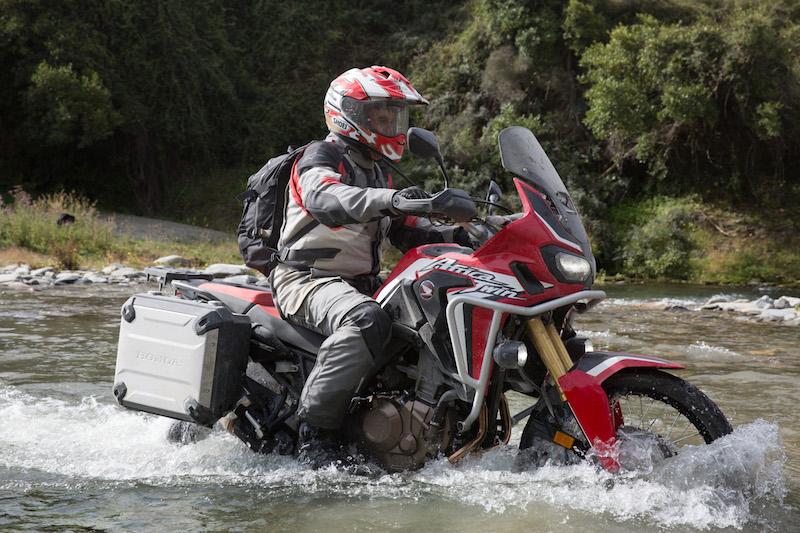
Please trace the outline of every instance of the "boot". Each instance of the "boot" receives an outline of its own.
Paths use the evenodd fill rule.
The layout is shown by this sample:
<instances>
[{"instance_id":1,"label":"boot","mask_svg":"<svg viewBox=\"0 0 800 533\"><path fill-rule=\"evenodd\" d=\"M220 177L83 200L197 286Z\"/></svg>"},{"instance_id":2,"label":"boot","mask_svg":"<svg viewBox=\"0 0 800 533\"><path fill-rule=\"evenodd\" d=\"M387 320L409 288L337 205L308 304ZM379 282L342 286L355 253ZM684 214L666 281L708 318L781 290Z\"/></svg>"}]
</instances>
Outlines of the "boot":
<instances>
[{"instance_id":1,"label":"boot","mask_svg":"<svg viewBox=\"0 0 800 533\"><path fill-rule=\"evenodd\" d=\"M316 427L311 425L303 421L299 427L296 454L299 461L310 466L315 470L332 464L337 465L343 465L348 458L344 442L338 430L329 430Z\"/></svg>"}]
</instances>

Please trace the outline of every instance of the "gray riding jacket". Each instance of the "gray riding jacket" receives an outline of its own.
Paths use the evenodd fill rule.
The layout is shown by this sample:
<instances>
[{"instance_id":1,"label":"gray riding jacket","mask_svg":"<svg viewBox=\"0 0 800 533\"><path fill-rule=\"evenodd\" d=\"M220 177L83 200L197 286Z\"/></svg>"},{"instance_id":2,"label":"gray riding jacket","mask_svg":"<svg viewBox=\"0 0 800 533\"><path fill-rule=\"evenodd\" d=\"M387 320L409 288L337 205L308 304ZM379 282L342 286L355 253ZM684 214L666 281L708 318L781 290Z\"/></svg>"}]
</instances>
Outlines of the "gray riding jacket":
<instances>
[{"instance_id":1,"label":"gray riding jacket","mask_svg":"<svg viewBox=\"0 0 800 533\"><path fill-rule=\"evenodd\" d=\"M429 221L411 216L400 216L392 209L393 184L386 166L366 157L333 134L324 141L312 143L295 163L287 193L285 213L278 249L284 249L282 260L273 271L272 282L279 308L285 314L293 314L314 287L336 276L347 281L364 275L376 275L380 272L381 245L387 235L392 243L403 251L422 244L436 242L456 242L469 245L468 236L463 228L433 226ZM291 285L294 289L282 295L281 285ZM296 234L308 231L297 240Z\"/></svg>"}]
</instances>

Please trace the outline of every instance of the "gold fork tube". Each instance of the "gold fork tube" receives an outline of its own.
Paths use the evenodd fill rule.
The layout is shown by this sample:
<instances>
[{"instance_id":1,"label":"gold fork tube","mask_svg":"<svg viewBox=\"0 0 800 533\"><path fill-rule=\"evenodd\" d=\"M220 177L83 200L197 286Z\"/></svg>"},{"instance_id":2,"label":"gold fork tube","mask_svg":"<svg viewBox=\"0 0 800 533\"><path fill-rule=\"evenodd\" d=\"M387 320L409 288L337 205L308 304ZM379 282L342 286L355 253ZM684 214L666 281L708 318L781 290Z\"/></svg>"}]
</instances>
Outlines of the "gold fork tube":
<instances>
[{"instance_id":1,"label":"gold fork tube","mask_svg":"<svg viewBox=\"0 0 800 533\"><path fill-rule=\"evenodd\" d=\"M559 345L566 351L560 339L555 331L557 343L555 342L539 317L536 317L526 322L525 327L529 336L552 378L561 393L562 399L566 401L566 397L561 389L558 379L566 373L568 369L557 347Z\"/></svg>"},{"instance_id":2,"label":"gold fork tube","mask_svg":"<svg viewBox=\"0 0 800 533\"><path fill-rule=\"evenodd\" d=\"M554 324L550 322L546 327L547 332L550 339L557 352L565 370L565 372L572 368L573 362Z\"/></svg>"}]
</instances>

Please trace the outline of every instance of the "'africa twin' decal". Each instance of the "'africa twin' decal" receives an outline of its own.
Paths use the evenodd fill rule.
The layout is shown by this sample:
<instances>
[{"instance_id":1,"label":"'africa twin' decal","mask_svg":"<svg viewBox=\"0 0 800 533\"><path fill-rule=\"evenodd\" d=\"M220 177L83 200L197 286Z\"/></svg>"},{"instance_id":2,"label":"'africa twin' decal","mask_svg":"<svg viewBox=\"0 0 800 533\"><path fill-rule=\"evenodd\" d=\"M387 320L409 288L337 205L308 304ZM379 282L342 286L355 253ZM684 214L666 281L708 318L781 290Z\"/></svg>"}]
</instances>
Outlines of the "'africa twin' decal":
<instances>
[{"instance_id":1,"label":"'africa twin' decal","mask_svg":"<svg viewBox=\"0 0 800 533\"><path fill-rule=\"evenodd\" d=\"M468 265L459 264L457 260L452 258L441 258L418 270L420 278L428 272L435 271L445 271L466 276L473 279L475 286L458 290L458 294L472 294L476 296L494 299L517 298L525 292L516 277L482 270Z\"/></svg>"}]
</instances>

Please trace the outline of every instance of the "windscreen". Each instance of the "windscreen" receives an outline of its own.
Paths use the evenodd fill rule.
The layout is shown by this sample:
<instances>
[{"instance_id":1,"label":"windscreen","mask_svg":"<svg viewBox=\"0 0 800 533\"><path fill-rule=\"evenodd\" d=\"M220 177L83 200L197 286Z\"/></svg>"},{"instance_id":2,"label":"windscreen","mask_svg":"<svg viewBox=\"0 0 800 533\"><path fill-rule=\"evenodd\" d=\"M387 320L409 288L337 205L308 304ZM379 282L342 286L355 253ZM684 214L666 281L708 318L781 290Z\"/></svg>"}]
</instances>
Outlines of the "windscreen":
<instances>
[{"instance_id":1,"label":"windscreen","mask_svg":"<svg viewBox=\"0 0 800 533\"><path fill-rule=\"evenodd\" d=\"M498 140L502 163L503 167L523 179L531 183L546 197L563 227L568 232L579 242L584 245L584 252L591 256L588 246L588 237L581 220L563 182L543 149L531 131L523 127L514 126L503 130L499 135Z\"/></svg>"}]
</instances>

